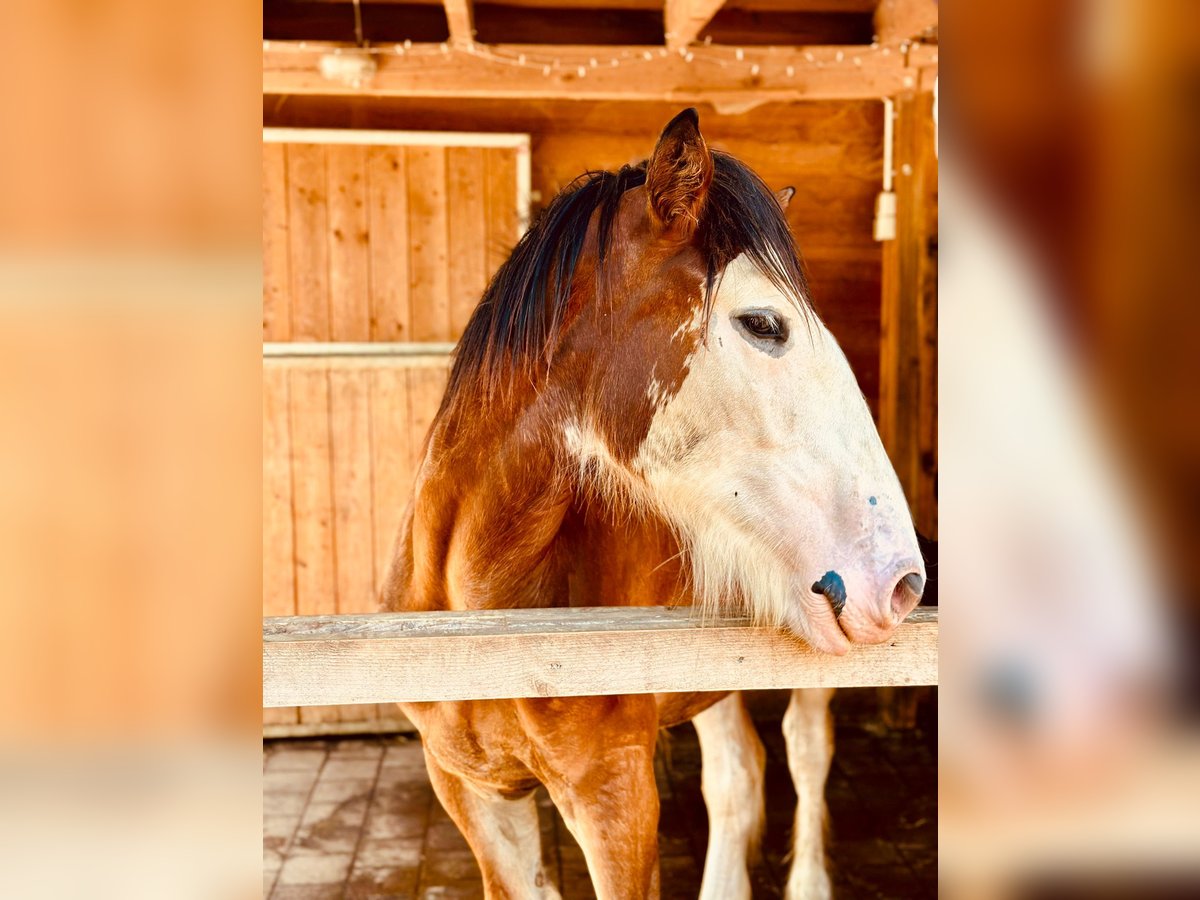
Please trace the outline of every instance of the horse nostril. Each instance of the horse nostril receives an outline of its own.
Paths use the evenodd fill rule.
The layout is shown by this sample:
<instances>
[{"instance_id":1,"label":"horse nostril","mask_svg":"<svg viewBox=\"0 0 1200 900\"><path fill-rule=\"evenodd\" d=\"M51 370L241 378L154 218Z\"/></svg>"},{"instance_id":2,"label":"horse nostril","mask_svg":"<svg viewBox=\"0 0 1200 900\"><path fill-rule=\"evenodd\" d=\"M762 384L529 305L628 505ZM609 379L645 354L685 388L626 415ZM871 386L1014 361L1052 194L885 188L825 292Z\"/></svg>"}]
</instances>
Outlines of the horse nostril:
<instances>
[{"instance_id":1,"label":"horse nostril","mask_svg":"<svg viewBox=\"0 0 1200 900\"><path fill-rule=\"evenodd\" d=\"M920 574L916 572L911 572L901 580L913 594L919 598L923 595L925 584L924 580Z\"/></svg>"},{"instance_id":2,"label":"horse nostril","mask_svg":"<svg viewBox=\"0 0 1200 900\"><path fill-rule=\"evenodd\" d=\"M824 595L829 601L836 617L840 617L846 602L846 592L844 583L840 575L834 571L827 571L821 579L812 585L811 590L815 593Z\"/></svg>"}]
</instances>

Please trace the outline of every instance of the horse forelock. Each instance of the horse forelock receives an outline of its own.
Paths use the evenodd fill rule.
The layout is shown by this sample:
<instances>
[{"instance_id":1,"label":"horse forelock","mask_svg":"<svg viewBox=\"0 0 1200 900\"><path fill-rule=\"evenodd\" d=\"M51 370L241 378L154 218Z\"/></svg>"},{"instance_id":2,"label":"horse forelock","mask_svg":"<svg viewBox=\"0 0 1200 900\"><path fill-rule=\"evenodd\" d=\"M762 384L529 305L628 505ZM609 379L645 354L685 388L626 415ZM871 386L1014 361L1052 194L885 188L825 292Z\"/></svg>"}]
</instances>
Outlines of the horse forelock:
<instances>
[{"instance_id":1,"label":"horse forelock","mask_svg":"<svg viewBox=\"0 0 1200 900\"><path fill-rule=\"evenodd\" d=\"M614 171L586 172L569 185L542 211L492 279L458 343L442 411L466 396L470 405L487 404L510 395L522 385L538 383L550 369L573 308L590 303L604 304L610 315L621 315L617 289L632 254L624 252L636 239L623 231L622 200L646 183L646 161ZM699 306L705 318L724 269L734 258L746 254L797 307L808 313L808 288L797 248L775 195L753 171L730 155L713 150L713 175L703 215L691 243L701 259ZM680 308L677 321L668 336L691 324L694 308ZM593 276L582 286L579 277L585 271Z\"/></svg>"}]
</instances>

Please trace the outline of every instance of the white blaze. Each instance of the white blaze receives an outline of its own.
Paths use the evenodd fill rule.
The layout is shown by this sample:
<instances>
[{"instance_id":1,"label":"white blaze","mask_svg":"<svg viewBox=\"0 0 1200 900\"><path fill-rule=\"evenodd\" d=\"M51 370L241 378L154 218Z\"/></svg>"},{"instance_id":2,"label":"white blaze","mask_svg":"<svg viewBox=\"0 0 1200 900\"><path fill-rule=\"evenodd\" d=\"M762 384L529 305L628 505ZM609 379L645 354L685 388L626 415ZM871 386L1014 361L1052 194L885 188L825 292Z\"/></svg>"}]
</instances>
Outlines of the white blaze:
<instances>
[{"instance_id":1,"label":"white blaze","mask_svg":"<svg viewBox=\"0 0 1200 900\"><path fill-rule=\"evenodd\" d=\"M908 511L896 476L884 452L865 401L841 349L821 321L797 309L745 255L728 265L715 297L707 331L688 360L688 371L678 391L659 407L631 468L658 510L675 526L691 556L695 592L710 609L730 597L742 597L757 618L794 628L824 649L837 649L844 638L837 630L826 599L810 589L828 570L840 573L848 592L847 611L880 595L880 583L902 562L919 557ZM787 343L777 345L749 340L735 317L749 310L771 310L788 323Z\"/></svg>"}]
</instances>

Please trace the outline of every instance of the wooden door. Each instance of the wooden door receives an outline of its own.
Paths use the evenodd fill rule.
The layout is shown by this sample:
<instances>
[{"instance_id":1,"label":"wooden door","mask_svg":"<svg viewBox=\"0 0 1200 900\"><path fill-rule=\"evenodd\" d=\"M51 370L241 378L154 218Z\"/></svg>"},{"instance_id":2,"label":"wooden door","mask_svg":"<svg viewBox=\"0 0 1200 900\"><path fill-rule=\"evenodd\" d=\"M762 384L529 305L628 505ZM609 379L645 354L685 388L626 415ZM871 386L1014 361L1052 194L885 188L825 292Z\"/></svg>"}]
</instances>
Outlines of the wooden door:
<instances>
[{"instance_id":1,"label":"wooden door","mask_svg":"<svg viewBox=\"0 0 1200 900\"><path fill-rule=\"evenodd\" d=\"M372 612L390 557L422 445L444 389L451 350L488 281L524 229L529 199L529 143L526 135L268 129L264 131L263 424L263 615ZM389 730L403 722L391 707L345 706L264 710L264 733L273 736Z\"/></svg>"}]
</instances>

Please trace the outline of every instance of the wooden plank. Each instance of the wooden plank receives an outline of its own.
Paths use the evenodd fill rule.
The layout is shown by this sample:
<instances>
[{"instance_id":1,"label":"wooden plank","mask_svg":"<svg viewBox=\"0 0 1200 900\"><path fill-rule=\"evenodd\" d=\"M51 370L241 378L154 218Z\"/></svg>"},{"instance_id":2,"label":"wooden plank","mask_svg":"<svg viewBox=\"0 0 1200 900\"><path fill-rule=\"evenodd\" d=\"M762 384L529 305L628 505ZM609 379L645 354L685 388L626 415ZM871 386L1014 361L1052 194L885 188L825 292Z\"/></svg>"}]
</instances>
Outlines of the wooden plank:
<instances>
[{"instance_id":1,"label":"wooden plank","mask_svg":"<svg viewBox=\"0 0 1200 900\"><path fill-rule=\"evenodd\" d=\"M468 44L473 43L475 34L473 0L443 0L449 32L451 42L455 44Z\"/></svg>"},{"instance_id":2,"label":"wooden plank","mask_svg":"<svg viewBox=\"0 0 1200 900\"><path fill-rule=\"evenodd\" d=\"M912 41L931 38L936 41L938 25L939 12L937 0L880 0L874 15L875 32L879 41L884 42Z\"/></svg>"},{"instance_id":3,"label":"wooden plank","mask_svg":"<svg viewBox=\"0 0 1200 900\"><path fill-rule=\"evenodd\" d=\"M515 151L495 150L488 153L486 159L486 272L489 279L508 258L519 236L520 228L517 192L517 155Z\"/></svg>"},{"instance_id":4,"label":"wooden plank","mask_svg":"<svg viewBox=\"0 0 1200 900\"><path fill-rule=\"evenodd\" d=\"M369 258L370 235L366 191L365 148L349 145L332 145L325 148L327 181L328 261L330 300L330 338L336 341L364 341L370 339L370 302L371 298Z\"/></svg>"},{"instance_id":5,"label":"wooden plank","mask_svg":"<svg viewBox=\"0 0 1200 900\"><path fill-rule=\"evenodd\" d=\"M444 148L405 148L408 184L409 273L412 323L412 341L445 341L450 339L448 264L448 216L446 206L446 152Z\"/></svg>"},{"instance_id":6,"label":"wooden plank","mask_svg":"<svg viewBox=\"0 0 1200 900\"><path fill-rule=\"evenodd\" d=\"M370 372L370 408L373 511L374 519L374 594L378 598L389 570L403 517L411 497L413 482L413 443L419 444L420 438L413 438L410 427L409 373L404 369L376 366ZM382 721L401 714L389 704L378 707L377 716Z\"/></svg>"},{"instance_id":7,"label":"wooden plank","mask_svg":"<svg viewBox=\"0 0 1200 900\"><path fill-rule=\"evenodd\" d=\"M291 446L289 428L288 377L284 370L263 371L262 395L263 409L263 506L262 510L263 572L263 612L265 616L295 615L296 611L293 560ZM264 722L274 724L293 724L298 722L298 710L294 707L264 710Z\"/></svg>"},{"instance_id":8,"label":"wooden plank","mask_svg":"<svg viewBox=\"0 0 1200 900\"><path fill-rule=\"evenodd\" d=\"M488 253L487 182L486 159L499 151L474 148L447 148L447 201L449 220L449 293L450 335L455 341L461 336L471 314L481 298L491 272Z\"/></svg>"},{"instance_id":9,"label":"wooden plank","mask_svg":"<svg viewBox=\"0 0 1200 900\"><path fill-rule=\"evenodd\" d=\"M266 127L262 130L264 143L304 143L334 145L459 147L500 148L516 148L528 146L528 135L520 133L508 133L428 130L414 131L351 128L310 128Z\"/></svg>"},{"instance_id":10,"label":"wooden plank","mask_svg":"<svg viewBox=\"0 0 1200 900\"><path fill-rule=\"evenodd\" d=\"M895 186L897 197L897 238L884 243L880 314L879 431L909 503L917 527L925 536L937 536L936 497L936 259L931 256L936 230L936 161L932 152L931 103L925 95L906 94L896 101Z\"/></svg>"},{"instance_id":11,"label":"wooden plank","mask_svg":"<svg viewBox=\"0 0 1200 900\"><path fill-rule=\"evenodd\" d=\"M367 152L369 230L372 237L369 248L371 293L370 302L370 340L375 341L407 341L411 339L411 314L409 284L407 171L403 149L395 147L371 147Z\"/></svg>"},{"instance_id":12,"label":"wooden plank","mask_svg":"<svg viewBox=\"0 0 1200 900\"><path fill-rule=\"evenodd\" d=\"M664 8L664 26L666 46L672 50L678 50L695 42L700 32L724 4L726 0L666 0Z\"/></svg>"},{"instance_id":13,"label":"wooden plank","mask_svg":"<svg viewBox=\"0 0 1200 900\"><path fill-rule=\"evenodd\" d=\"M331 456L334 511L334 550L336 562L336 609L339 614L366 613L373 612L377 609L374 577L374 546L371 443L370 436L370 372L361 369L343 370L331 364L329 372ZM339 713L342 722L376 718L376 706L340 706Z\"/></svg>"},{"instance_id":14,"label":"wooden plank","mask_svg":"<svg viewBox=\"0 0 1200 900\"><path fill-rule=\"evenodd\" d=\"M325 54L352 49L351 44L264 41L263 90L266 95L305 94L414 97L667 101L673 104L705 103L732 114L772 101L879 98L912 89L930 90L937 65L937 45L915 44L904 53L888 45L745 47L693 46L684 54L640 46L590 46L490 45L486 48L422 44L410 48L382 47L373 55L378 69L370 82L357 88L321 75L320 60Z\"/></svg>"},{"instance_id":15,"label":"wooden plank","mask_svg":"<svg viewBox=\"0 0 1200 900\"><path fill-rule=\"evenodd\" d=\"M451 342L263 342L262 349L264 359L337 358L340 363L353 358L370 358L387 359L401 357L439 357L450 356L456 345Z\"/></svg>"},{"instance_id":16,"label":"wooden plank","mask_svg":"<svg viewBox=\"0 0 1200 900\"><path fill-rule=\"evenodd\" d=\"M914 163L914 226L921 234L919 249L917 329L918 383L916 451L917 455L916 526L928 537L936 540L938 536L938 392L938 165L931 95L920 94L915 102L917 148Z\"/></svg>"},{"instance_id":17,"label":"wooden plank","mask_svg":"<svg viewBox=\"0 0 1200 900\"><path fill-rule=\"evenodd\" d=\"M371 445L375 525L374 540L374 576L376 597L381 590L389 568L403 515L411 495L414 471L412 444L419 444L421 436L413 436L411 426L409 372L403 369L377 367L370 372Z\"/></svg>"},{"instance_id":18,"label":"wooden plank","mask_svg":"<svg viewBox=\"0 0 1200 900\"><path fill-rule=\"evenodd\" d=\"M295 576L297 612L301 615L330 613L336 610L337 571L336 566L331 461L331 448L328 368L316 370L291 370L289 376L293 477L293 530L295 538ZM300 711L301 722L341 720L339 712L333 708L312 708L307 706Z\"/></svg>"},{"instance_id":19,"label":"wooden plank","mask_svg":"<svg viewBox=\"0 0 1200 900\"><path fill-rule=\"evenodd\" d=\"M396 356L382 355L338 357L334 356L265 357L263 361L264 368L277 367L294 371L305 370L326 371L332 363L340 369L371 371L386 369L398 370L411 369L419 372L433 368L444 372L448 370L449 360L445 354L431 353L426 355L406 355ZM439 385L444 384L444 375L437 378Z\"/></svg>"},{"instance_id":20,"label":"wooden plank","mask_svg":"<svg viewBox=\"0 0 1200 900\"><path fill-rule=\"evenodd\" d=\"M294 144L287 145L288 179L288 224L291 298L291 337L300 340L328 340L330 336L330 303L328 277L328 263L325 149L316 145Z\"/></svg>"},{"instance_id":21,"label":"wooden plank","mask_svg":"<svg viewBox=\"0 0 1200 900\"><path fill-rule=\"evenodd\" d=\"M288 196L286 147L276 144L263 144L263 339L271 341L288 341L291 336L288 218Z\"/></svg>"},{"instance_id":22,"label":"wooden plank","mask_svg":"<svg viewBox=\"0 0 1200 900\"><path fill-rule=\"evenodd\" d=\"M748 619L701 620L693 609L648 607L379 614L373 616L264 619L264 705L457 700L775 688L937 684L937 609L917 609L886 644L856 647L841 658L819 654L789 634L751 625Z\"/></svg>"}]
</instances>

